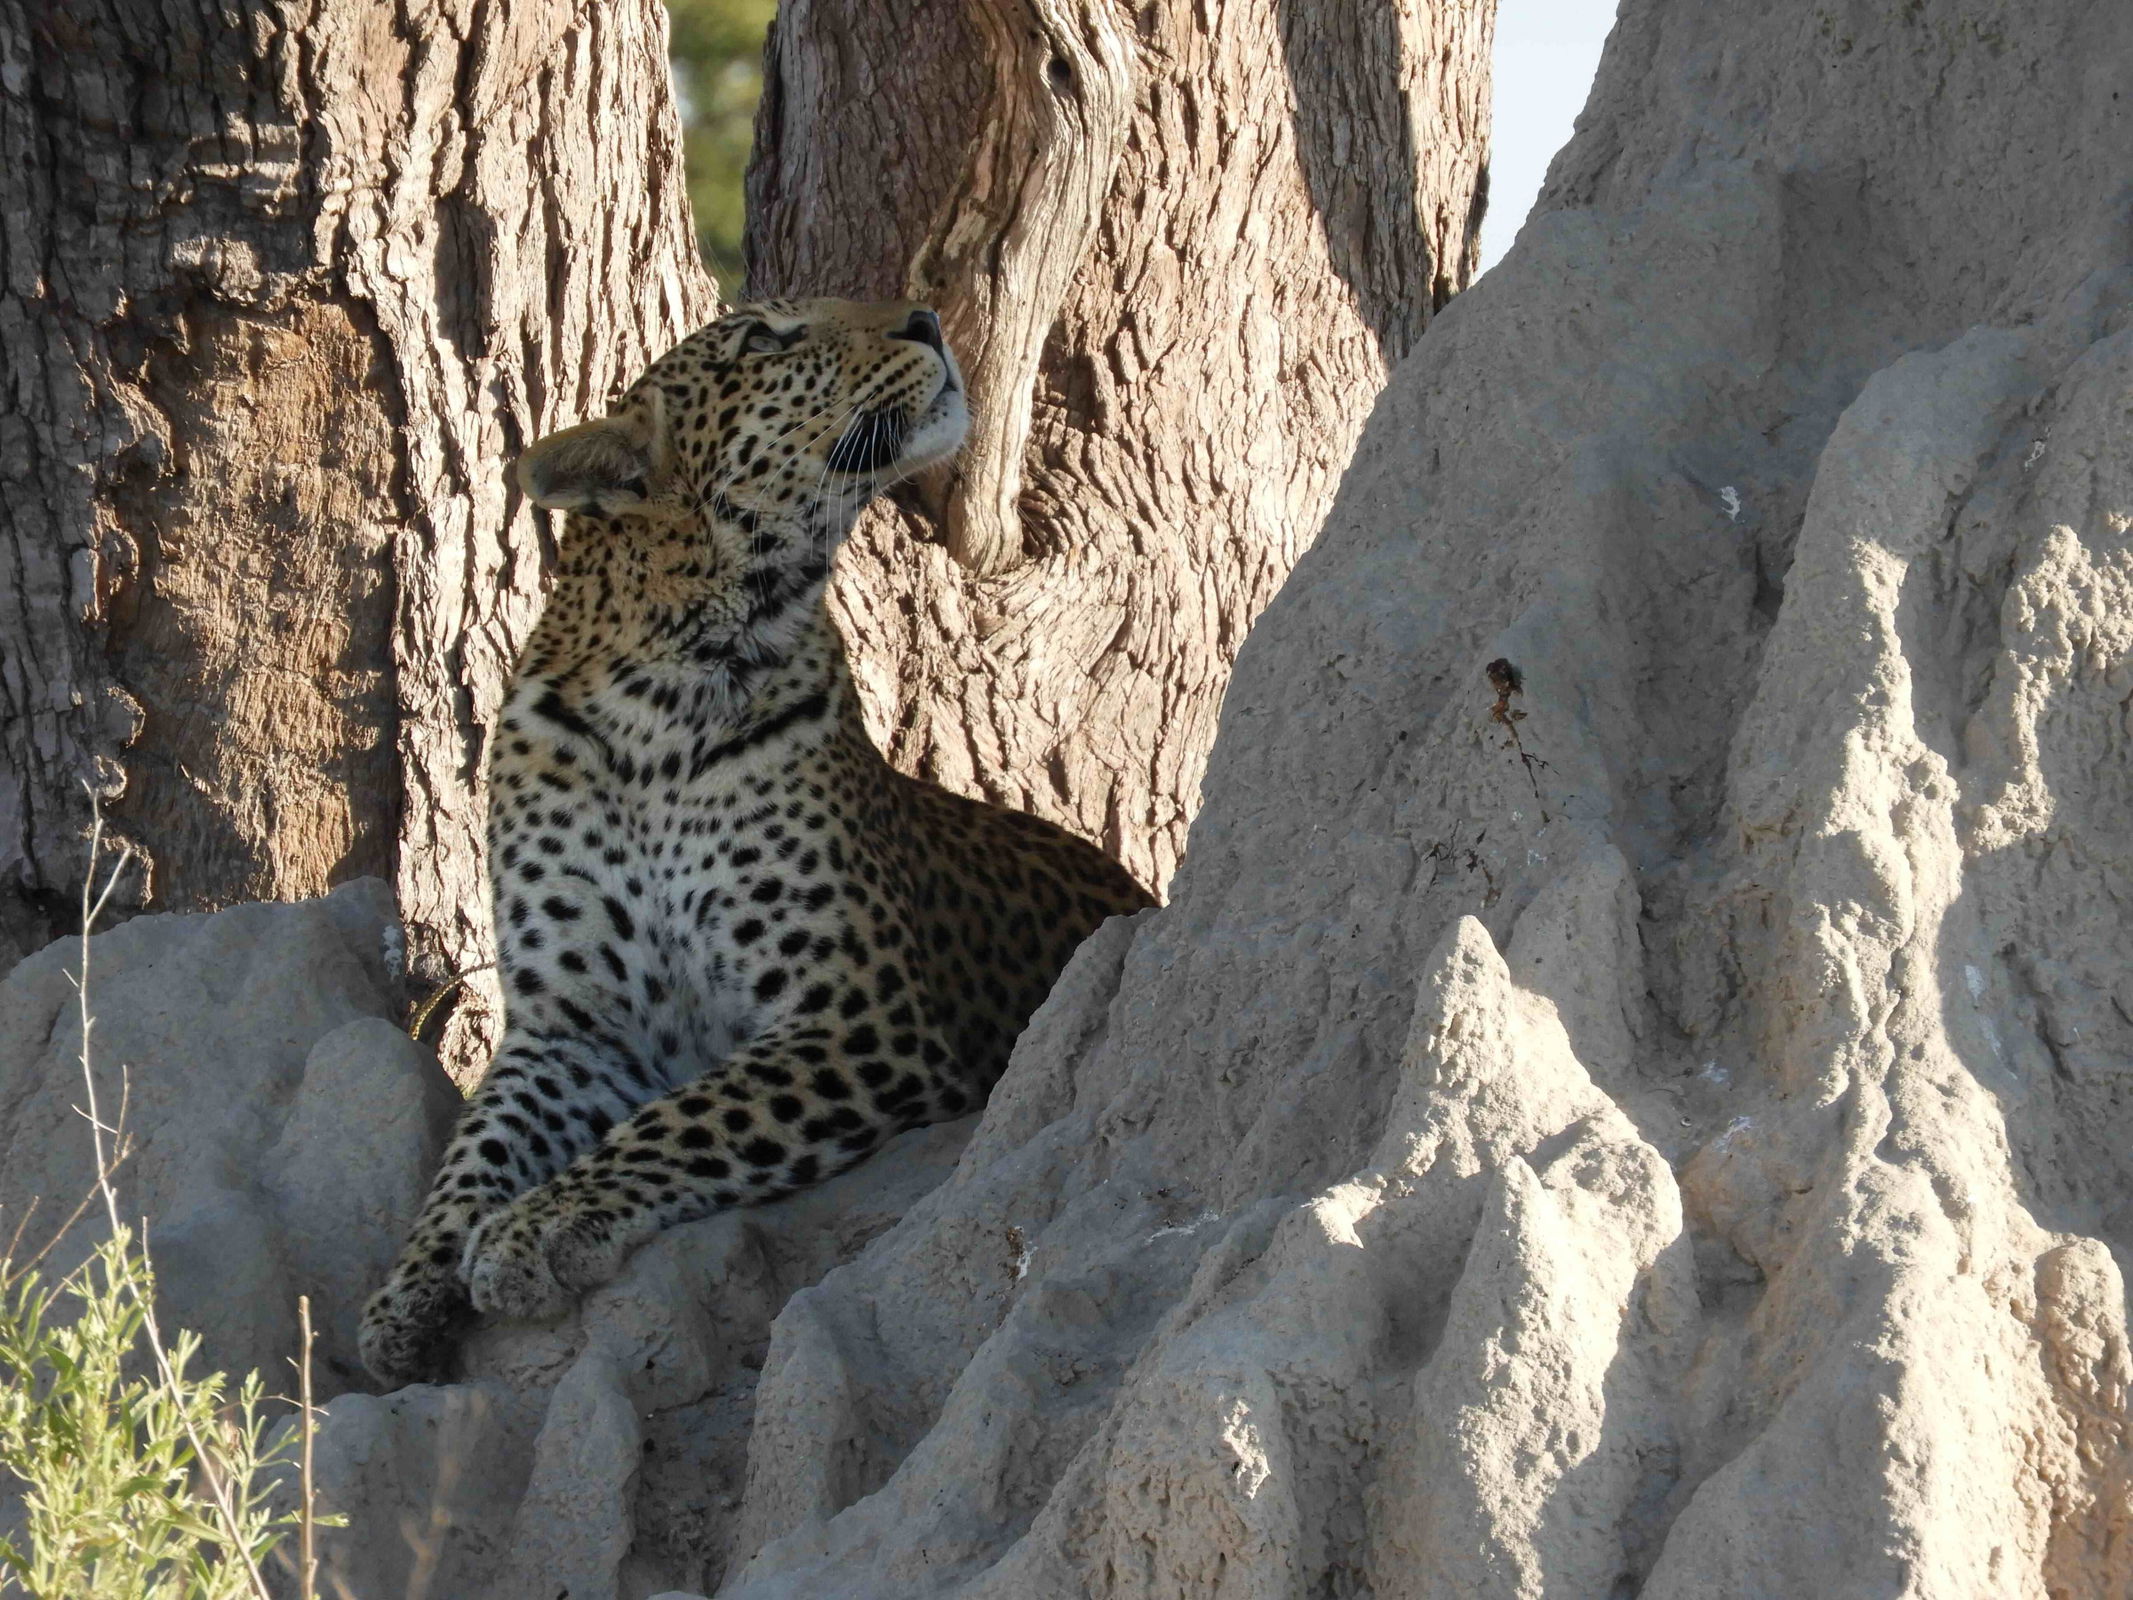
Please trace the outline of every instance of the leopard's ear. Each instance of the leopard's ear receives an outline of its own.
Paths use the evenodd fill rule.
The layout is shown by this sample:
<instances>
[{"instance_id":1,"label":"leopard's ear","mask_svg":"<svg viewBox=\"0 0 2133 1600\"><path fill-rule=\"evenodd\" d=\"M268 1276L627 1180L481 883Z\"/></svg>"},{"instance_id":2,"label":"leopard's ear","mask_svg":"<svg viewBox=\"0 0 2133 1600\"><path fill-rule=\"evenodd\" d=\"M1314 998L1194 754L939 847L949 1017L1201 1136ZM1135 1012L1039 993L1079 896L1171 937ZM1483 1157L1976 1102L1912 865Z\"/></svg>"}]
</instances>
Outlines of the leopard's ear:
<instances>
[{"instance_id":1,"label":"leopard's ear","mask_svg":"<svg viewBox=\"0 0 2133 1600\"><path fill-rule=\"evenodd\" d=\"M515 471L520 488L532 501L548 510L613 515L641 510L655 491L660 466L657 409L657 390L648 397L635 397L612 417L567 428L538 440L520 457Z\"/></svg>"}]
</instances>

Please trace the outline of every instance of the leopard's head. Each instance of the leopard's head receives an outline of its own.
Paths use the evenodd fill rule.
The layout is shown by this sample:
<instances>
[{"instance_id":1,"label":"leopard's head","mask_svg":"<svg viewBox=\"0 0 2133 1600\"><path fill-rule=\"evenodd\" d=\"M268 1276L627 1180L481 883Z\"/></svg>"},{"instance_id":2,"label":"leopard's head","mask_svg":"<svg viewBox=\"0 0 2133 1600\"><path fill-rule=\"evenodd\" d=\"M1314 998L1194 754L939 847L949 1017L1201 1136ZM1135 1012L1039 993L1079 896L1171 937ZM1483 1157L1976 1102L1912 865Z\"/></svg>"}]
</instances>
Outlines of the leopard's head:
<instances>
[{"instance_id":1,"label":"leopard's head","mask_svg":"<svg viewBox=\"0 0 2133 1600\"><path fill-rule=\"evenodd\" d=\"M953 454L968 428L968 409L959 369L932 310L908 303L764 300L737 306L652 364L606 418L554 433L533 445L518 462L518 483L533 501L555 511L657 520L828 521L838 537L872 494Z\"/></svg>"}]
</instances>

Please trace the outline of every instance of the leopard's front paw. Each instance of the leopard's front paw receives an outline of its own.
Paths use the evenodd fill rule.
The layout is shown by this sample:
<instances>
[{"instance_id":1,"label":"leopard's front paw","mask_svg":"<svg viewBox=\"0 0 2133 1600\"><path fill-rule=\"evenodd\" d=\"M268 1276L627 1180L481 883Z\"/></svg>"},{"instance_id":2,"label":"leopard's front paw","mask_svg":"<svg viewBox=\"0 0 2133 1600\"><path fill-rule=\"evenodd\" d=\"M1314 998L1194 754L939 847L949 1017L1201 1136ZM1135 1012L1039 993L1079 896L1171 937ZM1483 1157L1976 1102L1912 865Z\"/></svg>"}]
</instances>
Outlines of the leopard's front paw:
<instances>
[{"instance_id":1,"label":"leopard's front paw","mask_svg":"<svg viewBox=\"0 0 2133 1600\"><path fill-rule=\"evenodd\" d=\"M358 1334L359 1356L372 1375L389 1388L443 1377L459 1327L466 1321L468 1308L465 1292L448 1266L440 1268L425 1262L412 1266L403 1263L365 1307Z\"/></svg>"},{"instance_id":2,"label":"leopard's front paw","mask_svg":"<svg viewBox=\"0 0 2133 1600\"><path fill-rule=\"evenodd\" d=\"M523 1320L547 1320L563 1313L576 1293L610 1280L619 1269L628 1248L609 1221L588 1217L544 1187L524 1196L512 1206L484 1221L470 1237L464 1259L464 1275L474 1306L483 1312Z\"/></svg>"},{"instance_id":3,"label":"leopard's front paw","mask_svg":"<svg viewBox=\"0 0 2133 1600\"><path fill-rule=\"evenodd\" d=\"M617 1276L630 1250L630 1241L616 1224L580 1217L552 1228L545 1239L548 1263L557 1280L569 1290L581 1293L609 1282Z\"/></svg>"}]
</instances>

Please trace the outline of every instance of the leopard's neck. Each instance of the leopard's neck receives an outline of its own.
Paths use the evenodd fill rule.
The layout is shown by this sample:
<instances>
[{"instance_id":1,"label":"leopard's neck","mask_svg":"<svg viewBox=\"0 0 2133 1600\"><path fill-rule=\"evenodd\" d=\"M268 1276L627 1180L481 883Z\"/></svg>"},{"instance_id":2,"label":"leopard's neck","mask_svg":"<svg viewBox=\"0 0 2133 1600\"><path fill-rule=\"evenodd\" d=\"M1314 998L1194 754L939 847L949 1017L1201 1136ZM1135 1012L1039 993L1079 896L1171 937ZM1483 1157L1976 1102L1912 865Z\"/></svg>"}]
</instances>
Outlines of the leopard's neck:
<instances>
[{"instance_id":1,"label":"leopard's neck","mask_svg":"<svg viewBox=\"0 0 2133 1600\"><path fill-rule=\"evenodd\" d=\"M828 616L824 595L832 559L852 519L831 520L830 508L810 504L800 514L774 518L724 503L688 519L570 517L553 588L513 682L509 701L524 708L547 703L550 721L564 714L619 749L635 742L729 738L746 733L798 705L842 700L851 694L842 639Z\"/></svg>"}]
</instances>

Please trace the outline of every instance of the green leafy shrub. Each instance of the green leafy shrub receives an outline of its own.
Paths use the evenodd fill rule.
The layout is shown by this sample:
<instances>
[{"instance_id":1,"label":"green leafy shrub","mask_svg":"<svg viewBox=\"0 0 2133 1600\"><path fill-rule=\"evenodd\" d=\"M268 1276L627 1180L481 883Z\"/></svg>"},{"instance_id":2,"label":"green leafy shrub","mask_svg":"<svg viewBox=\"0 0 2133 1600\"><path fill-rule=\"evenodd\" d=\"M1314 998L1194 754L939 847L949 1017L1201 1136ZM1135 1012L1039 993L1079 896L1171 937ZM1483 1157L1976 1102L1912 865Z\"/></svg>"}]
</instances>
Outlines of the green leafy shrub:
<instances>
[{"instance_id":1,"label":"green leafy shrub","mask_svg":"<svg viewBox=\"0 0 2133 1600\"><path fill-rule=\"evenodd\" d=\"M294 1572L302 1600L315 1596L315 1529L344 1522L317 1516L312 1473L311 1325L308 1299L299 1298L301 1406L295 1425L269 1444L258 1374L249 1375L231 1397L223 1374L191 1375L199 1337L184 1331L166 1342L156 1319L151 1262L123 1220L113 1174L129 1155L124 1088L113 1121L105 1122L91 1060L92 1014L88 990L93 929L133 856L122 847L100 896L93 887L103 847L103 818L92 793L93 828L83 895L77 988L84 1115L95 1159L96 1187L41 1252L18 1264L22 1225L0 1249L0 1488L19 1486L20 1518L12 1537L0 1528L0 1600L272 1600L260 1565L290 1531L302 1541ZM100 1200L109 1230L103 1242L74 1270L49 1283L40 1263L91 1204ZM291 1467L296 1475L296 1504L281 1493Z\"/></svg>"},{"instance_id":2,"label":"green leafy shrub","mask_svg":"<svg viewBox=\"0 0 2133 1600\"><path fill-rule=\"evenodd\" d=\"M300 1517L268 1506L269 1483L297 1437L268 1446L256 1373L229 1396L221 1373L192 1377L197 1336L180 1332L158 1362L147 1338L153 1285L148 1262L122 1227L73 1272L49 1284L39 1272L0 1260L0 1467L21 1484L25 1514L21 1545L0 1538L0 1595L24 1595L36 1600L241 1600L257 1594L257 1567Z\"/></svg>"},{"instance_id":3,"label":"green leafy shrub","mask_svg":"<svg viewBox=\"0 0 2133 1600\"><path fill-rule=\"evenodd\" d=\"M766 33L775 11L775 0L669 0L671 62L684 131L688 187L703 257L728 300L742 292L743 179L751 148L754 116L762 85L762 57Z\"/></svg>"}]
</instances>

